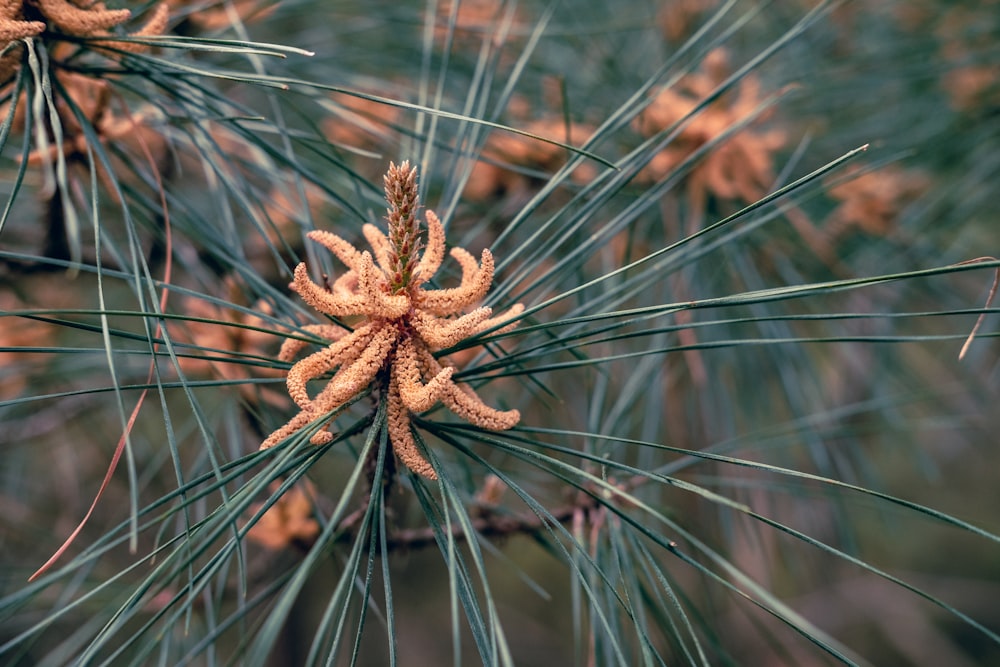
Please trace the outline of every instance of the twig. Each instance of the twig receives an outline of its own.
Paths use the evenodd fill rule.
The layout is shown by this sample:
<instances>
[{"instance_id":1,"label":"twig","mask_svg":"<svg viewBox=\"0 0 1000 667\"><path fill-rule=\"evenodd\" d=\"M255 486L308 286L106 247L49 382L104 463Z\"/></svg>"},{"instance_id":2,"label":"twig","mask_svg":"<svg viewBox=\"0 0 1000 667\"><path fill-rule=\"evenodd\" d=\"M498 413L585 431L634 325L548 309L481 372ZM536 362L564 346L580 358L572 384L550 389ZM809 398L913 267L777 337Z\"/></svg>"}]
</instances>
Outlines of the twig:
<instances>
[{"instance_id":1,"label":"twig","mask_svg":"<svg viewBox=\"0 0 1000 667\"><path fill-rule=\"evenodd\" d=\"M544 518L534 513L512 514L500 514L490 511L479 517L471 518L470 522L477 535L485 537L500 537L518 534L532 534L541 530L554 519L558 523L569 523L578 512L589 512L598 506L597 498L585 493L579 493L574 502L554 509L549 512L551 518ZM389 551L424 548L434 544L439 531L429 525L425 527L392 530L387 536L387 547ZM365 508L361 508L341 520L338 541L346 541L358 538L353 529L365 514ZM469 538L462 526L456 523L451 526L450 532L452 537L458 541Z\"/></svg>"}]
</instances>

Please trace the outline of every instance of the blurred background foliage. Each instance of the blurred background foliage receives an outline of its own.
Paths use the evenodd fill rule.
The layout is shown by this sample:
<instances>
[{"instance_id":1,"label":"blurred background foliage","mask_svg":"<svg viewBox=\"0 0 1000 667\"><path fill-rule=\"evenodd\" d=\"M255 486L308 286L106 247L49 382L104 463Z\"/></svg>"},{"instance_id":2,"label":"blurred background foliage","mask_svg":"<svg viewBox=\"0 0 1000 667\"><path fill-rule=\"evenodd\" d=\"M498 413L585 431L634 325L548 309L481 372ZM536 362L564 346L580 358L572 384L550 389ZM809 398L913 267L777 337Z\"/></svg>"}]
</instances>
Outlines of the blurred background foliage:
<instances>
[{"instance_id":1,"label":"blurred background foliage","mask_svg":"<svg viewBox=\"0 0 1000 667\"><path fill-rule=\"evenodd\" d=\"M997 483L998 317L989 297L998 261L996 185L1000 176L1000 10L997 2L604 1L320 2L314 0L135 3L131 15L73 1L29 0L4 4L0 260L0 651L3 664L698 664L992 664L1000 661L1000 492ZM377 400L363 398L337 419L338 439L318 449L301 437L260 455L257 446L293 412L277 352L284 336L317 318L287 286L299 260L333 277L343 270L304 241L307 230L328 228L352 242L385 215L380 180L390 160L419 165L422 201L447 223L449 245L492 250L499 263L489 306L527 305L518 330L448 355L490 404L522 410L520 427L495 435L431 413L418 422L443 483L397 470L378 428ZM96 508L62 558L30 585L27 580L71 536L98 494ZM982 314L977 338L958 356ZM101 487L116 451L122 461ZM460 275L446 262L443 283Z\"/></svg>"}]
</instances>

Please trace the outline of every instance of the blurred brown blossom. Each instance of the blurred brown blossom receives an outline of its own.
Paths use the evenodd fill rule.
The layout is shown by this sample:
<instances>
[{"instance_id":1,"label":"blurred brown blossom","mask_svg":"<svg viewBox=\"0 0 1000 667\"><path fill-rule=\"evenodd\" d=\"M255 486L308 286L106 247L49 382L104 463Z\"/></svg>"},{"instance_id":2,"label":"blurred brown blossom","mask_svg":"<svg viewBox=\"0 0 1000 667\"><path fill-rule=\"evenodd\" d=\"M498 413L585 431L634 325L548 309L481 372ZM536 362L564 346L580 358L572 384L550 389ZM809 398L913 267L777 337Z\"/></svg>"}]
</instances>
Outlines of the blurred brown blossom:
<instances>
[{"instance_id":1,"label":"blurred brown blossom","mask_svg":"<svg viewBox=\"0 0 1000 667\"><path fill-rule=\"evenodd\" d=\"M328 200L321 188L309 182L303 182L301 194L293 182L273 186L263 200L261 206L261 229L252 231L244 238L243 249L247 261L259 275L272 282L286 279L284 259L289 248L297 252L301 250L304 230L312 227L312 221L321 215Z\"/></svg>"},{"instance_id":2,"label":"blurred brown blossom","mask_svg":"<svg viewBox=\"0 0 1000 667\"><path fill-rule=\"evenodd\" d=\"M368 149L386 145L397 135L391 127L399 121L402 112L400 108L365 98L341 93L335 93L330 96L333 115L325 120L322 125L324 134L331 143L350 148Z\"/></svg>"},{"instance_id":3,"label":"blurred brown blossom","mask_svg":"<svg viewBox=\"0 0 1000 667\"><path fill-rule=\"evenodd\" d=\"M154 113L151 108L135 112L116 113L112 106L112 89L108 81L59 70L56 75L64 94L55 98L55 107L63 143L59 146L49 141L36 141L36 147L28 156L29 165L38 166L56 163L60 155L70 165L86 165L90 162L87 133L73 107L82 115L102 144L114 143L134 157L144 162L151 158L157 169L164 169L167 150L166 138L149 123ZM15 112L13 127L16 131L23 131L27 103L21 99ZM108 177L99 161L95 161L101 178Z\"/></svg>"},{"instance_id":4,"label":"blurred brown blossom","mask_svg":"<svg viewBox=\"0 0 1000 667\"><path fill-rule=\"evenodd\" d=\"M456 10L453 37L453 44L460 50L476 52L486 38L495 43L499 40L498 30L504 27L507 11L511 4L500 0L461 0ZM454 6L452 0L445 0L439 4L434 33L437 44L444 44L448 33L448 28ZM516 34L527 25L525 17L516 9L510 22L510 31Z\"/></svg>"},{"instance_id":5,"label":"blurred brown blossom","mask_svg":"<svg viewBox=\"0 0 1000 667\"><path fill-rule=\"evenodd\" d=\"M248 531L245 537L271 550L280 550L297 541L311 543L319 533L320 529L319 523L313 518L313 501L316 497L316 488L307 478L303 478L275 501ZM269 486L270 494L276 493L282 484L279 480ZM255 514L263 507L264 503L255 503L250 510L250 514Z\"/></svg>"},{"instance_id":6,"label":"blurred brown blossom","mask_svg":"<svg viewBox=\"0 0 1000 667\"><path fill-rule=\"evenodd\" d=\"M244 22L260 21L270 16L280 3L269 0L167 0L172 14L179 20L179 32L216 33L229 29L233 23L233 16Z\"/></svg>"},{"instance_id":7,"label":"blurred brown blossom","mask_svg":"<svg viewBox=\"0 0 1000 667\"><path fill-rule=\"evenodd\" d=\"M695 164L686 178L687 190L691 206L703 210L708 197L753 202L766 194L773 181L773 153L785 145L786 137L781 130L746 127L729 136ZM666 177L694 152L753 114L762 101L760 80L750 73L739 82L734 90L709 104L690 117L674 141L651 159L639 176L642 180L657 181ZM661 90L635 120L634 127L644 136L649 137L681 121L697 107L726 77L729 71L727 54L718 48L706 57L699 72L689 74L676 87ZM758 116L752 123L757 125L763 118Z\"/></svg>"},{"instance_id":8,"label":"blurred brown blossom","mask_svg":"<svg viewBox=\"0 0 1000 667\"><path fill-rule=\"evenodd\" d=\"M929 180L925 175L906 170L895 164L875 171L869 171L830 188L828 194L840 203L830 215L825 226L826 233L835 240L854 229L876 236L884 236L890 234L896 225L900 211L929 187ZM857 174L858 169L852 171Z\"/></svg>"},{"instance_id":9,"label":"blurred brown blossom","mask_svg":"<svg viewBox=\"0 0 1000 667\"><path fill-rule=\"evenodd\" d=\"M675 0L664 4L658 15L657 20L662 33L669 40L673 42L679 42L691 36L697 27L697 23L704 14L718 5L718 0Z\"/></svg>"},{"instance_id":10,"label":"blurred brown blossom","mask_svg":"<svg viewBox=\"0 0 1000 667\"><path fill-rule=\"evenodd\" d=\"M996 2L988 2L979 7L949 7L938 21L935 32L941 41L940 51L942 59L950 68L942 74L941 85L949 97L952 108L967 112L985 108L1000 108L1000 57L996 53L995 30L984 30L983 24L997 26L999 8Z\"/></svg>"},{"instance_id":11,"label":"blurred brown blossom","mask_svg":"<svg viewBox=\"0 0 1000 667\"><path fill-rule=\"evenodd\" d=\"M479 202L493 197L527 195L532 190L534 178L525 171L547 174L556 170L567 160L568 152L563 147L518 134L498 131L491 134L482 152L480 160L474 165L464 191L465 198ZM592 135L596 128L587 124L574 124L567 128L563 119L545 118L518 124L518 128L528 133L575 146L582 146ZM570 178L574 183L584 183L595 177L596 169L593 164L583 163L574 170Z\"/></svg>"},{"instance_id":12,"label":"blurred brown blossom","mask_svg":"<svg viewBox=\"0 0 1000 667\"><path fill-rule=\"evenodd\" d=\"M276 335L281 329L255 312L267 316L273 312L267 301L259 300L251 307L252 313L225 307L205 300L191 297L183 302L184 314L190 317L215 321L173 320L167 326L174 341L189 343L202 349L191 352L194 356L179 357L184 373L196 377L207 377L232 381L236 383L243 398L254 403L262 399L272 405L284 406L288 401L282 392L243 381L255 377L281 377L283 371L268 366L261 360L274 357L273 349L277 343ZM230 299L240 301L235 285L229 282ZM246 328L255 327L264 331Z\"/></svg>"},{"instance_id":13,"label":"blurred brown blossom","mask_svg":"<svg viewBox=\"0 0 1000 667\"><path fill-rule=\"evenodd\" d=\"M52 343L52 330L44 322L7 315L0 318L0 348L43 347ZM0 401L10 400L18 397L27 385L30 376L22 362L29 358L24 352L7 351L0 353ZM27 307L25 303L9 289L3 287L0 291L0 312L10 313Z\"/></svg>"}]
</instances>

